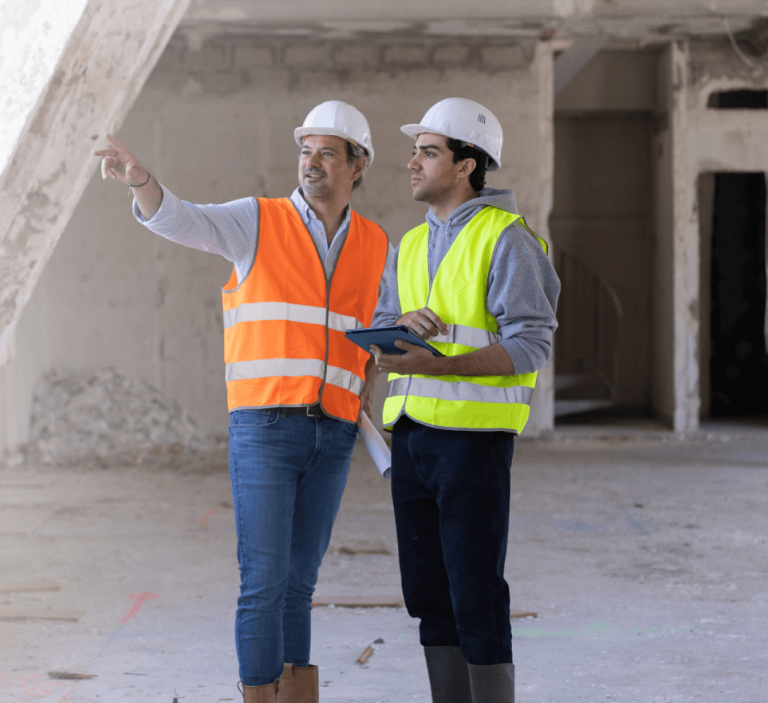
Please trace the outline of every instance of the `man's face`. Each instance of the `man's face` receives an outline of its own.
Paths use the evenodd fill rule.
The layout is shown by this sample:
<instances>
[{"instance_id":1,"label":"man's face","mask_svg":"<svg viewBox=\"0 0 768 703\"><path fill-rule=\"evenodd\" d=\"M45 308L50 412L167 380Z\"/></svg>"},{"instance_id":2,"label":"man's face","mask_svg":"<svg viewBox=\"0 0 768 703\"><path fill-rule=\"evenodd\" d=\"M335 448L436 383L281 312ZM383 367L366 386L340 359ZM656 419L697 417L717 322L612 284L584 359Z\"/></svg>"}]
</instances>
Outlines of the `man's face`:
<instances>
[{"instance_id":1,"label":"man's face","mask_svg":"<svg viewBox=\"0 0 768 703\"><path fill-rule=\"evenodd\" d=\"M337 136L317 136L311 135L304 138L300 150L298 176L299 182L306 197L313 200L322 201L332 200L340 195L351 191L352 185L362 171L364 163L357 162L350 166L347 161L346 141Z\"/></svg>"},{"instance_id":2,"label":"man's face","mask_svg":"<svg viewBox=\"0 0 768 703\"><path fill-rule=\"evenodd\" d=\"M407 166L411 173L411 183L414 200L430 203L438 202L458 184L457 174L462 163L453 163L453 152L447 147L447 141L444 136L427 133L421 133L414 144L413 155Z\"/></svg>"}]
</instances>

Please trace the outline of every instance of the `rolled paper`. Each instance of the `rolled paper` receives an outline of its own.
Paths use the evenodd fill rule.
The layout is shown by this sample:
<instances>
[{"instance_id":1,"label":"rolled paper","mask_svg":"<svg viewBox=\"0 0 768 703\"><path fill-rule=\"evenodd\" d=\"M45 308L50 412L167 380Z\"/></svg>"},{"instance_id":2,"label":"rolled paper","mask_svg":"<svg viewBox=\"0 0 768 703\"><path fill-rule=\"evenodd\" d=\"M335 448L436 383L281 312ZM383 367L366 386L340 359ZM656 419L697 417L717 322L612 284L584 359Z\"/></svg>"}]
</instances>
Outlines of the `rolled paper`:
<instances>
[{"instance_id":1,"label":"rolled paper","mask_svg":"<svg viewBox=\"0 0 768 703\"><path fill-rule=\"evenodd\" d=\"M364 445L369 453L381 475L386 479L390 478L391 472L391 453L389 448L383 438L374 426L372 422L364 411L362 414L362 422L359 433Z\"/></svg>"}]
</instances>

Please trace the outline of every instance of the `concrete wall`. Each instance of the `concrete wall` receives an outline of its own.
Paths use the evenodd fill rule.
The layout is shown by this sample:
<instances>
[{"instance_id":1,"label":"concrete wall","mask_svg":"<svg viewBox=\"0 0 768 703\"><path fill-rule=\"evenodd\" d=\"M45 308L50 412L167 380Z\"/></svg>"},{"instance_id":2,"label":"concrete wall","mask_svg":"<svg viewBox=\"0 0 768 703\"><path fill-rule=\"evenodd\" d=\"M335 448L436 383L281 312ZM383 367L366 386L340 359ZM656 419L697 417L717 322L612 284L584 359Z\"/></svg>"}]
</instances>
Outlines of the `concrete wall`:
<instances>
[{"instance_id":1,"label":"concrete wall","mask_svg":"<svg viewBox=\"0 0 768 703\"><path fill-rule=\"evenodd\" d=\"M88 181L93 165L88 153L98 135L119 125L173 32L189 0L170 0L160 4L147 0L134 0L128 3L105 3L100 0L67 4L66 11L43 0L21 3L11 0L0 8L2 82L0 86L0 122L4 131L0 139L0 367L11 349L14 329Z\"/></svg>"},{"instance_id":2,"label":"concrete wall","mask_svg":"<svg viewBox=\"0 0 768 703\"><path fill-rule=\"evenodd\" d=\"M555 245L587 266L614 289L621 303L623 313L619 343L620 373L617 406L626 412L644 412L650 405L650 298L653 246L650 131L656 102L656 72L657 54L653 52L602 51L557 95L555 103L555 198L550 224ZM558 373L577 371L558 365ZM564 291L563 295L578 295L577 291Z\"/></svg>"},{"instance_id":3,"label":"concrete wall","mask_svg":"<svg viewBox=\"0 0 768 703\"><path fill-rule=\"evenodd\" d=\"M763 64L746 65L726 39L671 44L659 62L659 103L654 140L655 162L655 212L657 243L654 268L655 276L652 309L654 348L653 404L657 414L682 434L697 430L702 404L702 394L708 393L708 379L701 379L701 375L708 373L709 294L706 271L709 263L701 259L703 242L708 241L708 223L701 223L702 217L711 217L711 202L698 202L712 190L701 177L717 171L768 171L768 110L718 110L706 107L709 96L714 91L749 88L763 90L768 88L768 66Z\"/></svg>"},{"instance_id":4,"label":"concrete wall","mask_svg":"<svg viewBox=\"0 0 768 703\"><path fill-rule=\"evenodd\" d=\"M0 7L0 94L3 98L2 115L0 122L0 173L4 170L30 113L43 92L55 69L65 45L84 10L87 0L76 0L64 3L54 0L6 0Z\"/></svg>"},{"instance_id":5,"label":"concrete wall","mask_svg":"<svg viewBox=\"0 0 768 703\"><path fill-rule=\"evenodd\" d=\"M700 412L705 418L708 414L709 391L710 301L709 275L710 271L712 199L714 191L713 174L717 172L768 172L768 110L748 109L737 110L733 109L720 110L706 107L712 92L745 89L768 90L768 66L764 63L746 64L727 40L716 41L695 41L690 44L690 70L686 88L687 130L686 151L688 177L692 181L685 200L687 216L684 233L687 250L697 250L699 267L689 266L684 273L690 279L698 278L694 298L696 303L688 313L697 327L699 370L699 383L694 392L701 398ZM691 405L690 412L695 413L698 409Z\"/></svg>"},{"instance_id":6,"label":"concrete wall","mask_svg":"<svg viewBox=\"0 0 768 703\"><path fill-rule=\"evenodd\" d=\"M214 203L245 196L286 197L296 185L297 150L291 133L315 104L334 97L357 105L370 119L377 159L362 188L353 195L353 207L383 225L395 245L406 230L423 220L425 208L411 199L406 168L412 144L397 128L419 118L436 100L456 94L483 102L499 117L505 130L504 169L488 178L493 187L513 187L526 220L546 239L552 188L551 54L546 45L436 38L399 42L383 37L364 42L297 42L255 37L220 38L199 45L178 35L168 47L118 135L162 182L186 200ZM35 384L44 374L66 374L110 365L126 376L147 380L181 403L205 434L223 434L227 427L219 291L231 268L223 259L165 242L134 222L124 188L94 175L18 326L15 359L0 372L2 444L7 447L27 441L31 396ZM544 372L529 435L552 427L551 373ZM383 382L376 399L383 403Z\"/></svg>"}]
</instances>

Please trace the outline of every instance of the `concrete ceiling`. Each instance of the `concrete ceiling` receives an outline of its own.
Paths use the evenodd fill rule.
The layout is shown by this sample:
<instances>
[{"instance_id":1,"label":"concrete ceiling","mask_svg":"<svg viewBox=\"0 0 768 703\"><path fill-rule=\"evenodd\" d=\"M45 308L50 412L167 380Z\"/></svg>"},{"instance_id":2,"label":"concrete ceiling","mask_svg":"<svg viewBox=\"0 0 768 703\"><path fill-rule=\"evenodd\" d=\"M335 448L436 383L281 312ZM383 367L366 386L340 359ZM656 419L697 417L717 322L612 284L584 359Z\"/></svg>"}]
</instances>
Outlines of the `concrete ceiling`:
<instances>
[{"instance_id":1,"label":"concrete ceiling","mask_svg":"<svg viewBox=\"0 0 768 703\"><path fill-rule=\"evenodd\" d=\"M180 30L225 33L266 33L291 36L311 36L315 39L353 38L364 33L439 36L518 36L567 38L588 35L607 35L614 38L647 40L668 39L675 36L717 34L747 30L758 20L768 20L768 7L765 0L483 0L474 3L458 0L192 0Z\"/></svg>"}]
</instances>

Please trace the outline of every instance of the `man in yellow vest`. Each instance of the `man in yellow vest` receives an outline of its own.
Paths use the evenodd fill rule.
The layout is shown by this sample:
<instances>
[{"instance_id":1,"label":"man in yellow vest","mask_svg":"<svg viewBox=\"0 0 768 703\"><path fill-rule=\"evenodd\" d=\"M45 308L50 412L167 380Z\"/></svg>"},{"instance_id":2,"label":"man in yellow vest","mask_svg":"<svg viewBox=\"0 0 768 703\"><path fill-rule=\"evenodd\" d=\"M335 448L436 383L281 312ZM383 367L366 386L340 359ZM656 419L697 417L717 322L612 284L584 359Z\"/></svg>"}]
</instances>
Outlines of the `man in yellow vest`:
<instances>
[{"instance_id":1,"label":"man in yellow vest","mask_svg":"<svg viewBox=\"0 0 768 703\"><path fill-rule=\"evenodd\" d=\"M220 254L234 264L231 278L222 291L227 394L230 414L229 459L238 542L241 588L235 624L236 644L245 703L313 703L318 701L318 671L310 662L310 603L344 489L362 410L369 412L376 372L370 356L343 336L348 327L369 327L393 251L382 229L350 209L350 197L375 157L366 117L351 105L331 100L314 108L293 135L299 147L299 186L288 199L245 198L220 205L194 205L180 200L153 177L130 151L108 134L111 148L93 152L102 158L102 177L119 179L133 190L135 217L152 231L186 246Z\"/></svg>"},{"instance_id":2,"label":"man in yellow vest","mask_svg":"<svg viewBox=\"0 0 768 703\"><path fill-rule=\"evenodd\" d=\"M384 426L392 431L392 485L403 592L409 614L420 619L420 640L424 648L433 701L443 703L513 703L514 689L508 585L504 578L509 513L510 469L515 439L526 423L537 372L550 356L560 284L546 253L546 246L518 215L513 192L485 188L485 173L499 169L503 136L499 122L487 108L468 100L451 97L434 105L419 124L405 125L401 130L416 140L409 168L414 199L431 205L424 224L406 233L397 250L393 270L374 315L373 326L404 324L444 354L441 358L420 347L397 341L405 353L386 355L372 346L378 368L388 373L388 394L384 408Z\"/></svg>"}]
</instances>

